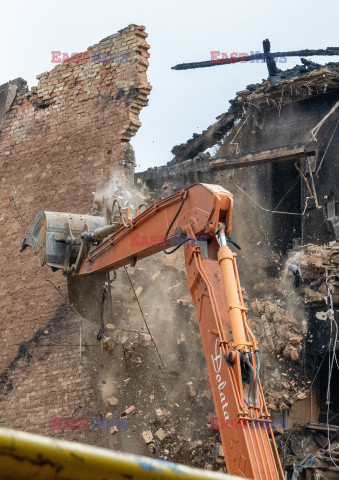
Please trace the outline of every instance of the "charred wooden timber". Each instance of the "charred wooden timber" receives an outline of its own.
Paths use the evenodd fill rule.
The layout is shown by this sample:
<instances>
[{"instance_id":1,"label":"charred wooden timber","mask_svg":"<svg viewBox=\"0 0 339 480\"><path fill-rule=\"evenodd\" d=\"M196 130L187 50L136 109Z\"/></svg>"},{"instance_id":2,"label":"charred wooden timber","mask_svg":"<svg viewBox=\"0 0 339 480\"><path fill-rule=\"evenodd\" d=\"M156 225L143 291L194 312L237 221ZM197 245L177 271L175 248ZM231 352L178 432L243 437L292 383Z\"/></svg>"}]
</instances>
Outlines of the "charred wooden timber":
<instances>
[{"instance_id":1,"label":"charred wooden timber","mask_svg":"<svg viewBox=\"0 0 339 480\"><path fill-rule=\"evenodd\" d=\"M209 164L209 168L215 170L222 170L246 167L266 163L270 163L280 161L296 161L302 158L316 155L316 146L313 142L309 144L272 149L256 153L245 155L247 156L239 156L231 158L217 158L212 160Z\"/></svg>"},{"instance_id":2,"label":"charred wooden timber","mask_svg":"<svg viewBox=\"0 0 339 480\"><path fill-rule=\"evenodd\" d=\"M266 62L268 70L270 76L274 76L278 74L279 70L274 59L274 57L272 58L268 55L270 52L270 43L269 39L265 39L263 42L263 49L264 53L266 56Z\"/></svg>"},{"instance_id":3,"label":"charred wooden timber","mask_svg":"<svg viewBox=\"0 0 339 480\"><path fill-rule=\"evenodd\" d=\"M232 58L203 61L199 62L186 63L178 64L172 67L173 70L185 70L190 69L211 67L221 65L252 61L257 60L261 60L269 64L269 63L273 64L274 58L285 57L297 57L320 56L332 56L339 55L339 47L328 47L325 49L311 50L307 49L287 52L279 52L259 53L251 55Z\"/></svg>"}]
</instances>

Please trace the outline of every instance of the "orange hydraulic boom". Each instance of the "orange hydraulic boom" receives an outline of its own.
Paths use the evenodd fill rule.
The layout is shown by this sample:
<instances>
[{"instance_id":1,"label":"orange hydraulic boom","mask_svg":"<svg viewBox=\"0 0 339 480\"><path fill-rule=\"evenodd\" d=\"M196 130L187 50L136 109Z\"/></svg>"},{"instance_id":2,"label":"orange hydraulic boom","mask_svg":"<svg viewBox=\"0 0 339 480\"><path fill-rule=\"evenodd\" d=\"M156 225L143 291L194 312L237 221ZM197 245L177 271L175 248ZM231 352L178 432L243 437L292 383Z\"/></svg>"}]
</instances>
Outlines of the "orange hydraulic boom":
<instances>
[{"instance_id":1,"label":"orange hydraulic boom","mask_svg":"<svg viewBox=\"0 0 339 480\"><path fill-rule=\"evenodd\" d=\"M228 245L232 218L233 196L219 185L195 184L156 203L132 219L121 212L121 225L107 225L103 217L95 217L45 212L39 214L23 246L30 245L40 252L43 263L72 275L87 275L96 272L111 271L163 250L169 254L184 244L188 284L196 309L216 412L228 473L255 480L277 480L284 477L272 431L270 416L266 406L259 378L259 362L258 345L247 323L235 257ZM168 251L175 241L175 247Z\"/></svg>"}]
</instances>

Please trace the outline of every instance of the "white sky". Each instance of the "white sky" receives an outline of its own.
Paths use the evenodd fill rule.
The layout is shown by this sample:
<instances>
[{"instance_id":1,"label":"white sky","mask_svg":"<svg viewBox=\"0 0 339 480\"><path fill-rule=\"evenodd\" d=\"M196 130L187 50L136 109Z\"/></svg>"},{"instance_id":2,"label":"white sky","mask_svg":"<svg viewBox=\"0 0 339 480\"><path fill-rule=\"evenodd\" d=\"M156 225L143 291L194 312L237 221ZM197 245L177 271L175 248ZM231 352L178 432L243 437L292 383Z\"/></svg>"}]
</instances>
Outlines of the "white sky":
<instances>
[{"instance_id":1,"label":"white sky","mask_svg":"<svg viewBox=\"0 0 339 480\"><path fill-rule=\"evenodd\" d=\"M314 0L286 0L282 2L244 0L232 3L225 0L197 0L190 2L182 0L112 0L82 1L2 0L1 5L0 51L1 59L0 85L19 76L27 80L30 87L37 84L36 75L52 68L50 51L57 50L70 53L83 51L103 38L132 23L146 26L151 55L148 77L153 87L150 97L149 106L143 109L140 118L143 126L132 140L139 170L166 163L172 158L170 151L173 146L186 141L194 132L199 133L214 121L215 117L228 109L228 100L233 98L236 92L267 77L266 64L237 64L185 71L173 71L169 68L178 63L208 60L212 49L224 52L248 52L262 49L262 39L270 38L272 51L284 51L308 48L321 48L339 46L338 21L338 0L324 0L320 3ZM338 57L309 57L315 62L339 61ZM299 61L296 57L279 66L283 69L290 68Z\"/></svg>"}]
</instances>

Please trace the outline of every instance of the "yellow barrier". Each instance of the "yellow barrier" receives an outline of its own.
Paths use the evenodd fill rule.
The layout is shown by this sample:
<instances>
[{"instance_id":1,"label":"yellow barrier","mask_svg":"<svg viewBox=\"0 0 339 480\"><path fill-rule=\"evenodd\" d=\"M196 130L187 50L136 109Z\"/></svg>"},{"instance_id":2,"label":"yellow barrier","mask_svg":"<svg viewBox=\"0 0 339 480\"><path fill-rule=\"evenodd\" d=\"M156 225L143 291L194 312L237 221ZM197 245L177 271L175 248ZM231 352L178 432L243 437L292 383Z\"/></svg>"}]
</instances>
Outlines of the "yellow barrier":
<instances>
[{"instance_id":1,"label":"yellow barrier","mask_svg":"<svg viewBox=\"0 0 339 480\"><path fill-rule=\"evenodd\" d=\"M78 443L58 440L0 427L0 480L7 480L137 480L150 479L179 480L183 479L190 480L200 479L221 480L229 480L239 478L224 474L190 468L185 466L130 454L118 453L108 450Z\"/></svg>"}]
</instances>

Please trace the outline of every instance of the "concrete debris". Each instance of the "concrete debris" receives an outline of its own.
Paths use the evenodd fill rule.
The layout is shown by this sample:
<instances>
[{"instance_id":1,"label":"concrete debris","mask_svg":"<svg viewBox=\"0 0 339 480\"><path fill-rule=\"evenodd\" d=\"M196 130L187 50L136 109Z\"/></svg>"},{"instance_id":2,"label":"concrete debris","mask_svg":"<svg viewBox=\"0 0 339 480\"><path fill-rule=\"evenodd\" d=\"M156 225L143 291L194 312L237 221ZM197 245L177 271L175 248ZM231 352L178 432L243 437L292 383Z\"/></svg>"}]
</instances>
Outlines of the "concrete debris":
<instances>
[{"instance_id":1,"label":"concrete debris","mask_svg":"<svg viewBox=\"0 0 339 480\"><path fill-rule=\"evenodd\" d=\"M306 474L306 478L310 478L312 480L338 480L339 462L339 442L331 445L331 450L325 448L318 451L314 457L306 464L304 463L302 471Z\"/></svg>"},{"instance_id":2,"label":"concrete debris","mask_svg":"<svg viewBox=\"0 0 339 480\"><path fill-rule=\"evenodd\" d=\"M308 287L305 287L304 289L305 301L307 303L320 302L324 302L326 297L323 293L319 291L315 291L312 289Z\"/></svg>"},{"instance_id":3,"label":"concrete debris","mask_svg":"<svg viewBox=\"0 0 339 480\"><path fill-rule=\"evenodd\" d=\"M115 425L114 425L108 430L110 430L110 434L112 435L116 435L119 431L118 427ZM106 415L107 420L108 419L112 419L113 418L113 414L110 412L109 411Z\"/></svg>"},{"instance_id":4,"label":"concrete debris","mask_svg":"<svg viewBox=\"0 0 339 480\"><path fill-rule=\"evenodd\" d=\"M286 357L290 357L293 361L295 361L299 358L299 354L296 348L291 345L287 345L283 351L283 353Z\"/></svg>"},{"instance_id":5,"label":"concrete debris","mask_svg":"<svg viewBox=\"0 0 339 480\"><path fill-rule=\"evenodd\" d=\"M307 398L307 394L308 393L304 392L301 391L297 393L296 398L296 399L300 401L305 399Z\"/></svg>"},{"instance_id":6,"label":"concrete debris","mask_svg":"<svg viewBox=\"0 0 339 480\"><path fill-rule=\"evenodd\" d=\"M187 356L186 339L186 337L184 333L181 333L177 339L177 346L178 356L183 362Z\"/></svg>"},{"instance_id":7,"label":"concrete debris","mask_svg":"<svg viewBox=\"0 0 339 480\"><path fill-rule=\"evenodd\" d=\"M298 345L302 342L303 338L303 335L298 335L291 332L287 332L286 335L286 336L291 344L294 345Z\"/></svg>"},{"instance_id":8,"label":"concrete debris","mask_svg":"<svg viewBox=\"0 0 339 480\"><path fill-rule=\"evenodd\" d=\"M223 463L225 463L225 460L224 449L223 449L221 444L219 442L216 446L217 453L216 458L216 462L220 464Z\"/></svg>"},{"instance_id":9,"label":"concrete debris","mask_svg":"<svg viewBox=\"0 0 339 480\"><path fill-rule=\"evenodd\" d=\"M140 367L142 363L141 357L140 356L134 357L136 356L132 356L131 361L132 365L133 363L135 367Z\"/></svg>"},{"instance_id":10,"label":"concrete debris","mask_svg":"<svg viewBox=\"0 0 339 480\"><path fill-rule=\"evenodd\" d=\"M187 382L186 384L187 386L188 396L191 398L196 396L196 390L192 382Z\"/></svg>"},{"instance_id":11,"label":"concrete debris","mask_svg":"<svg viewBox=\"0 0 339 480\"><path fill-rule=\"evenodd\" d=\"M248 316L248 321L259 343L262 360L265 365L261 378L267 402L271 411L275 412L292 410L295 402L307 400L310 386L317 369L316 362L314 371L308 367L306 371L303 365L308 348L325 349L328 341L325 328L321 341L319 326L317 337L311 331L315 326L310 325L305 304L312 305L312 309L321 309L313 311L315 318L327 323L329 316L327 302L327 294L326 276L331 275L332 280L338 273L339 253L338 244L331 247L321 247L313 245L308 246L290 253L279 277L272 280L268 275L267 280L263 279L258 292L263 292L262 298L258 298L249 305ZM284 376L286 381L282 380Z\"/></svg>"},{"instance_id":12,"label":"concrete debris","mask_svg":"<svg viewBox=\"0 0 339 480\"><path fill-rule=\"evenodd\" d=\"M111 338L109 337L104 337L100 342L101 349L105 352L110 352L113 348L113 343Z\"/></svg>"},{"instance_id":13,"label":"concrete debris","mask_svg":"<svg viewBox=\"0 0 339 480\"><path fill-rule=\"evenodd\" d=\"M296 360L302 347L301 343L303 339L302 330L294 317L289 311L282 308L275 303L268 300L263 302L257 300L251 303L251 309L249 315L254 315L260 318L260 322L251 318L251 323L256 322L256 333L261 341L261 348L267 346L269 352L271 351L277 355L282 352L293 359Z\"/></svg>"},{"instance_id":14,"label":"concrete debris","mask_svg":"<svg viewBox=\"0 0 339 480\"><path fill-rule=\"evenodd\" d=\"M192 452L196 450L198 448L202 446L202 442L201 440L193 441L193 442L189 439L186 440L190 443L189 451L190 450Z\"/></svg>"},{"instance_id":15,"label":"concrete debris","mask_svg":"<svg viewBox=\"0 0 339 480\"><path fill-rule=\"evenodd\" d=\"M143 290L143 287L140 286L135 290L135 294L138 299Z\"/></svg>"},{"instance_id":16,"label":"concrete debris","mask_svg":"<svg viewBox=\"0 0 339 480\"><path fill-rule=\"evenodd\" d=\"M156 437L157 436L160 441L162 441L167 437L167 433L161 428L159 429L155 432Z\"/></svg>"},{"instance_id":17,"label":"concrete debris","mask_svg":"<svg viewBox=\"0 0 339 480\"><path fill-rule=\"evenodd\" d=\"M209 387L208 389L204 390L200 396L201 398L212 399L212 395L211 390Z\"/></svg>"},{"instance_id":18,"label":"concrete debris","mask_svg":"<svg viewBox=\"0 0 339 480\"><path fill-rule=\"evenodd\" d=\"M122 413L121 417L122 416L126 416L131 413L135 410L135 406L133 405L129 407Z\"/></svg>"},{"instance_id":19,"label":"concrete debris","mask_svg":"<svg viewBox=\"0 0 339 480\"><path fill-rule=\"evenodd\" d=\"M339 264L339 246L336 244L332 246L324 246L310 245L305 248L292 254L287 263L286 268L289 270L295 261L298 265L301 272L301 280L298 285L300 291L300 295L304 295L304 299L306 303L326 303L327 293L326 276L338 274ZM332 281L334 297L336 294L336 284L332 277Z\"/></svg>"},{"instance_id":20,"label":"concrete debris","mask_svg":"<svg viewBox=\"0 0 339 480\"><path fill-rule=\"evenodd\" d=\"M291 401L291 400L287 395L283 395L281 398L281 401L283 405L282 409L284 409L282 410L287 409L283 407L287 407L288 410L293 405L293 401Z\"/></svg>"},{"instance_id":21,"label":"concrete debris","mask_svg":"<svg viewBox=\"0 0 339 480\"><path fill-rule=\"evenodd\" d=\"M147 346L151 345L152 341L151 336L149 334L145 333L140 333L138 337L139 342L141 346Z\"/></svg>"},{"instance_id":22,"label":"concrete debris","mask_svg":"<svg viewBox=\"0 0 339 480\"><path fill-rule=\"evenodd\" d=\"M164 424L169 423L169 412L162 408L157 408L156 411L156 416L161 425L166 425Z\"/></svg>"},{"instance_id":23,"label":"concrete debris","mask_svg":"<svg viewBox=\"0 0 339 480\"><path fill-rule=\"evenodd\" d=\"M118 399L116 397L112 396L113 397L107 398L107 403L111 406L116 406L118 403Z\"/></svg>"},{"instance_id":24,"label":"concrete debris","mask_svg":"<svg viewBox=\"0 0 339 480\"><path fill-rule=\"evenodd\" d=\"M151 282L154 282L160 275L160 270L156 271L150 278Z\"/></svg>"},{"instance_id":25,"label":"concrete debris","mask_svg":"<svg viewBox=\"0 0 339 480\"><path fill-rule=\"evenodd\" d=\"M182 297L178 299L177 298L177 303L181 305L186 306L193 307L193 303L191 297L188 295L186 295Z\"/></svg>"},{"instance_id":26,"label":"concrete debris","mask_svg":"<svg viewBox=\"0 0 339 480\"><path fill-rule=\"evenodd\" d=\"M149 429L148 431L144 431L142 434L142 438L143 438L146 444L151 444L149 443L153 442L153 436L151 431Z\"/></svg>"},{"instance_id":27,"label":"concrete debris","mask_svg":"<svg viewBox=\"0 0 339 480\"><path fill-rule=\"evenodd\" d=\"M155 445L155 442L149 442L151 443L147 444L147 447L149 451L152 455L155 455L157 453Z\"/></svg>"}]
</instances>

